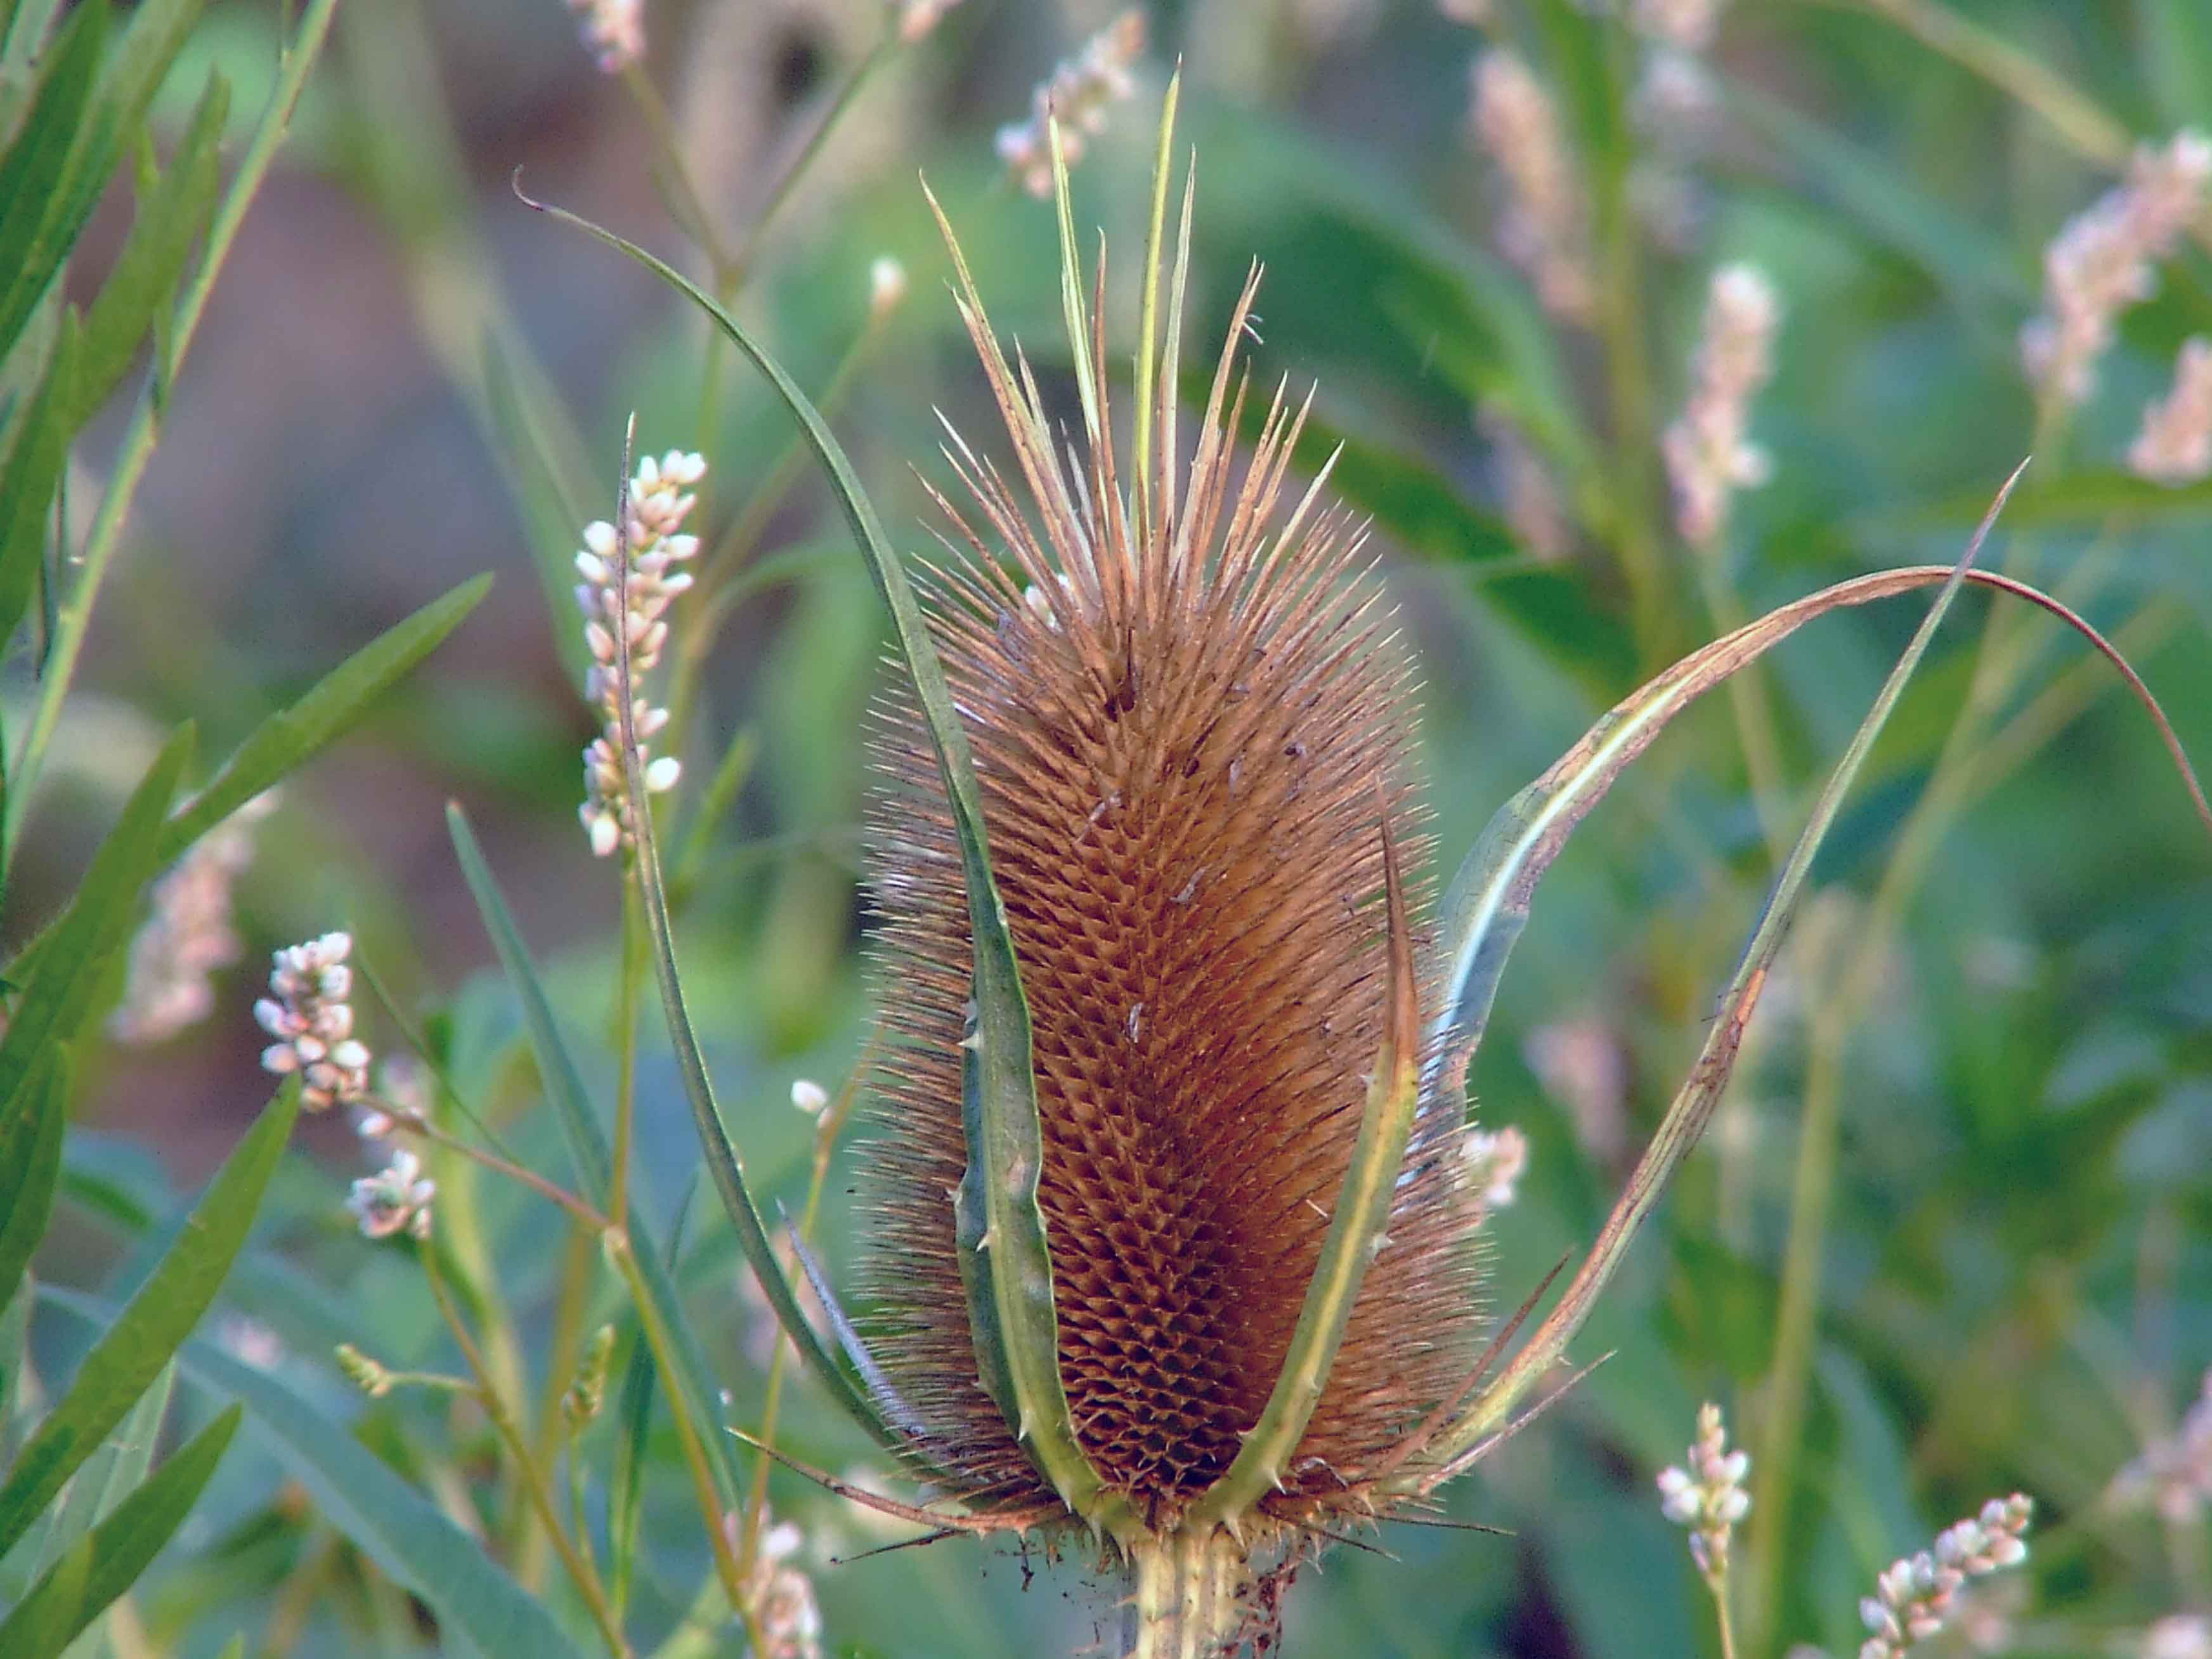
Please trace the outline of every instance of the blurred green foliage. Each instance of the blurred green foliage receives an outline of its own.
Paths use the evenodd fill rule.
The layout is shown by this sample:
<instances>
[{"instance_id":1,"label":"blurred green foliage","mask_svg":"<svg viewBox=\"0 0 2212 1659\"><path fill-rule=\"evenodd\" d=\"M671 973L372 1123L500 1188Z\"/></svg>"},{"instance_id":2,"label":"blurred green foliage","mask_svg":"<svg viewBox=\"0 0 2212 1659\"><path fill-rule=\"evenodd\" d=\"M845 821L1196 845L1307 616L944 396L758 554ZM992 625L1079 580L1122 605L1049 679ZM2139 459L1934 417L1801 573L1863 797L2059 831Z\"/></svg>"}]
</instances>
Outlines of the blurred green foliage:
<instances>
[{"instance_id":1,"label":"blurred green foliage","mask_svg":"<svg viewBox=\"0 0 2212 1659\"><path fill-rule=\"evenodd\" d=\"M1070 416L1049 210L1000 178L990 134L1104 12L967 0L914 46L887 52L757 240L747 227L831 100L875 48L875 3L651 6L636 78L596 77L556 0L343 6L279 168L282 211L224 280L299 313L374 402L374 369L404 357L412 376L373 419L333 398L325 427L253 389L283 379L264 319L214 314L174 392L178 443L270 445L250 468L163 474L110 586L86 702L137 712L64 722L36 811L10 798L10 949L38 933L80 863L82 828L112 817L149 758L154 721L203 716L222 753L374 629L487 565L497 596L370 729L291 786L241 892L240 928L257 947L350 927L399 1007L362 1014L380 1054L418 1036L514 1158L569 1179L532 1012L496 965L443 832L441 799L464 799L603 1117L617 1094L619 884L575 825L580 672L569 562L582 520L611 513L623 418L712 464L697 517L708 548L733 533L726 604L678 608L683 787L663 817L691 1012L756 1190L798 1212L808 1190L813 1125L783 1103L798 1076L834 1092L861 1054L869 918L857 884L864 711L882 681L884 621L822 482L792 452L787 416L700 320L587 240L532 216L512 196L573 205L684 258L686 241L653 191L663 119L726 245L740 313L830 410L897 541L926 556L940 407L981 453L1003 455L914 178L926 168L1003 330ZM1749 0L1728 7L1700 59L1711 106L1689 132L1655 131L1637 112L1653 48L1616 9L1499 0L1480 30L1415 0L1161 4L1141 91L1117 110L1075 176L1114 251L1117 352L1132 334L1152 116L1164 67L1184 53L1188 135L1199 155L1190 359L1206 358L1250 259L1266 264L1254 384L1322 385L1303 465L1372 520L1422 674L1437 863L1454 863L1494 807L1678 652L1749 615L1873 568L1948 561L2013 465L2036 458L1992 548L1994 561L2076 601L2130 652L2185 740L2212 756L2212 484L2142 483L2124 458L2187 337L2212 332L2211 217L2123 318L2094 396L2063 418L2038 410L2020 325L2041 303L2043 251L2136 143L2212 121L2212 21L2199 0ZM2048 621L1968 593L1877 750L1706 1145L1638 1245L1576 1352L1613 1357L1540 1421L1449 1491L1446 1516L1509 1535L1398 1524L1337 1551L1292 1593L1289 1650L1299 1654L1576 1656L1714 1652L1695 1571L1650 1478L1680 1460L1701 1399L1726 1405L1759 1502L1739 1536L1739 1629L1747 1654L1854 1653L1858 1600L1893 1557L2019 1488L2039 1504L2028 1565L1986 1602L2008 1621L2008 1652L2134 1652L2154 1620L2212 1612L2204 1504L2179 1521L2111 1500L2118 1471L2166 1435L2212 1364L2212 881L2209 853L2141 713ZM483 1414L447 1393L343 1382L330 1354L350 1342L393 1370L462 1368L408 1249L353 1236L336 1201L362 1155L331 1133L280 1168L223 1295L222 1320L182 1350L180 1397L241 1398L248 1425L109 1641L118 1658L491 1650L541 1594L563 1635L591 1640ZM1492 1298L1509 1311L1563 1253L1588 1241L1702 1037L1774 867L1744 757L1743 705L1712 698L1638 764L1561 860L1535 908L1473 1075L1485 1122L1520 1126L1534 1144L1517 1204L1499 1215ZM641 1652L738 1652L727 1626L684 1623L712 1575L665 1390L611 1278L544 1200L444 1152L437 1247L489 1361L534 1425L550 1421L583 1337L603 1319L620 1332L610 1408L580 1438L588 1530L639 1537L629 1622ZM149 1060L96 1043L76 1054L57 1221L37 1264L52 1291L31 1332L42 1376L145 1276L227 1139L264 1096L248 1012L256 975L222 980L218 1016ZM832 1652L890 1656L1071 1651L1109 1594L1084 1561L961 1540L828 1564L908 1534L777 1469L775 1514L798 1521ZM144 207L63 286L112 270L75 356L51 311L0 428L0 506L18 469L40 470L30 515L0 517L0 599L33 614L61 452L26 441L47 367L123 378L100 307L179 261L209 210L208 148L240 111L193 102L211 62L244 88L270 82L276 9L213 6L152 106ZM636 1077L641 1211L671 1251L675 1292L731 1422L759 1423L769 1316L710 1197L655 1017ZM1468 64L1510 46L1553 88L1589 195L1596 326L1552 318L1496 251L1497 169L1468 136ZM1724 545L1682 545L1658 459L1658 437L1686 397L1707 281L1735 260L1767 273L1784 307L1753 431L1772 477L1738 496ZM1920 613L1913 600L1824 620L1757 671L1791 831ZM891 1491L838 1413L794 1374L777 1437L796 1457ZM1556 558L1515 529L1504 419L1553 483L1565 537ZM847 1200L866 1134L848 1133L830 1167L817 1244L834 1280L869 1223ZM902 261L911 293L871 319L870 262ZM42 685L18 676L5 706L12 752ZM76 459L106 479L122 449L96 424ZM314 487L268 497L245 474L307 473ZM339 258L371 259L374 283L342 290ZM726 812L698 815L732 756Z\"/></svg>"}]
</instances>

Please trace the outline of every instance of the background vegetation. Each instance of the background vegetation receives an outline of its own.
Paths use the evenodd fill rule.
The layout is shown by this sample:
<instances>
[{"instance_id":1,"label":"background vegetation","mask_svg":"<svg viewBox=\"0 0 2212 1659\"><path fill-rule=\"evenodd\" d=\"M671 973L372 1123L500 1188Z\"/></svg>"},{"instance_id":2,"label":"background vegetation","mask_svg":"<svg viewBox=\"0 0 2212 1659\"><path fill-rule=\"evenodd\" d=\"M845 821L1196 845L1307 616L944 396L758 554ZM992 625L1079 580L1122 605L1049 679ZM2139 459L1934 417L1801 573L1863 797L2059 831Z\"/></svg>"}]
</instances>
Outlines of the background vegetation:
<instances>
[{"instance_id":1,"label":"background vegetation","mask_svg":"<svg viewBox=\"0 0 2212 1659\"><path fill-rule=\"evenodd\" d=\"M1003 326L1063 387L1050 213L1007 178L992 131L1025 116L1030 87L1109 18L1106 8L965 0L922 40L885 46L875 0L726 0L652 7L639 67L603 75L557 0L343 3L292 128L210 292L189 362L142 391L143 353L70 453L63 553L132 454L134 408L158 408L159 442L32 801L9 799L6 940L18 952L59 910L176 720L224 754L380 629L482 570L493 592L362 729L289 781L236 886L241 964L222 971L212 1016L152 1047L76 1042L56 1221L36 1258L46 1285L119 1303L176 1234L178 1218L265 1098L258 952L337 927L395 1006L356 994L380 1055L411 1029L526 1164L565 1171L543 1078L449 842L443 803L459 801L538 963L595 1098L611 1100L617 1066L621 887L574 821L592 729L568 571L580 524L611 514L624 422L710 463L696 527L740 544L678 608L678 744L688 775L665 817L688 989L726 1111L763 1193L798 1212L815 1125L786 1103L794 1078L837 1092L867 1024L857 885L862 714L882 672L882 611L764 386L635 268L529 212L509 178L724 282L799 380L829 406L888 523L917 552L930 547L917 467L941 482L934 408L996 450L915 178L925 169ZM2197 0L1762 0L1729 7L1698 55L1710 103L1686 125L1638 102L1656 47L1601 7L1500 0L1479 28L1413 0L1189 0L1152 8L1151 44L1076 176L1079 220L1103 225L1133 281L1164 69L1186 63L1185 132L1200 156L1192 346L1220 325L1250 258L1265 262L1257 379L1317 377L1316 463L1340 435L1423 671L1424 749L1443 858L1591 721L1680 649L1826 583L1886 565L1952 559L1996 486L2032 447L1995 556L2076 599L2143 672L2184 739L2212 756L2212 483L2162 488L2124 464L2178 349L2212 329L2212 212L2124 315L2093 396L2069 410L2036 390L2018 332L2043 301L2042 252L2069 217L2113 185L2136 143L2212 121L2212 19ZM1291 1601L1291 1652L1607 1656L1711 1650L1698 1577L1650 1477L1680 1460L1700 1401L1727 1405L1756 1504L1738 1535L1747 1652L1855 1651L1875 1574L1989 1495L2039 1501L2026 1570L1948 1639L2044 1654L2133 1653L2155 1621L2212 1613L2205 1490L2156 1509L2114 1479L2172 1434L2212 1362L2212 884L2205 847L2141 714L2044 621L1969 592L1824 859L1747 1060L1705 1147L1578 1346L1615 1356L1449 1499L1449 1514L1511 1535L1387 1526ZM1825 621L1783 648L1743 698L1710 700L1616 791L1546 884L1474 1071L1480 1115L1532 1144L1517 1202L1496 1224L1494 1297L1506 1309L1588 1238L1701 1038L1771 873L1769 823L1789 834L1919 614L1911 600ZM183 1350L171 1440L210 1421L240 1369L354 1433L588 1639L483 1413L454 1395L405 1388L366 1400L339 1374L349 1341L396 1370L461 1368L406 1248L359 1237L338 1201L370 1164L338 1114L303 1125L200 1335ZM396 1565L375 1481L319 1470L250 1395L245 1427L172 1547L96 1630L116 1656L463 1651ZM957 1540L837 1565L902 1534L779 1471L832 1652L1066 1651L1090 1638L1080 1563ZM581 1334L609 1317L632 1340L560 1211L462 1161L434 1157L441 1239L489 1362L536 1423L556 1419ZM1678 535L1658 435L1688 387L1709 276L1761 268L1784 307L1753 433L1771 480L1738 498L1723 543L1699 550ZM636 1073L642 1201L663 1237L685 1215L677 1277L732 1421L758 1422L774 1327L714 1206L689 1197L699 1157L657 1018ZM1590 240L1588 322L1561 321L1497 249L1495 161L1469 137L1469 67L1510 46L1561 111ZM210 4L168 70L146 123L164 168L190 158L197 107L234 178L300 21L268 3ZM632 1616L641 1651L737 1650L728 1630L686 1625L708 1558L665 1419L647 1419ZM89 306L153 197L125 177L92 214L61 287L40 303ZM872 1470L848 1426L803 1385L786 1390L780 1439L831 1470ZM22 1423L72 1372L89 1328L63 1298L40 1300ZM65 611L27 623L4 708L12 754L51 680ZM818 1243L834 1279L868 1223L846 1200L856 1143L828 1165ZM618 1403L575 1459L594 1517L629 1445ZM1530 539L1528 467L1550 482L1555 544ZM872 261L891 257L910 284L872 313Z\"/></svg>"}]
</instances>

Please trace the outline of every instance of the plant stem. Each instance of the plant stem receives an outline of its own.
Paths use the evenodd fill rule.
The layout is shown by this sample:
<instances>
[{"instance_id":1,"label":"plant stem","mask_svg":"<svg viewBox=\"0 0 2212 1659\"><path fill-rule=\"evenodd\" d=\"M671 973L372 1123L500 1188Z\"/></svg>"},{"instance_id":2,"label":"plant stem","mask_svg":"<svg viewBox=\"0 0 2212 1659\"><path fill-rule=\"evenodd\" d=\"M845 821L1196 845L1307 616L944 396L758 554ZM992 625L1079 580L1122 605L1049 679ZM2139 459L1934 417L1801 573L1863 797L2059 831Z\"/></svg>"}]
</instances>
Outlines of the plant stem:
<instances>
[{"instance_id":1,"label":"plant stem","mask_svg":"<svg viewBox=\"0 0 2212 1659\"><path fill-rule=\"evenodd\" d=\"M667 1389L670 1413L677 1429L680 1449L692 1481L696 1500L705 1523L718 1578L732 1610L744 1621L755 1654L767 1651L764 1636L745 1591L745 1581L733 1550L698 1426L690 1417L681 1395L673 1388ZM656 1367L664 1379L678 1376L672 1335L660 1322L657 1309L643 1282L625 1232L610 1231L605 1237L610 1258L626 1280Z\"/></svg>"},{"instance_id":2,"label":"plant stem","mask_svg":"<svg viewBox=\"0 0 2212 1659\"><path fill-rule=\"evenodd\" d=\"M754 552L779 506L805 471L812 453L799 434L790 436L740 514L708 553L696 574L691 612L686 625L677 632L669 694L671 750L678 752L690 724L706 661L731 608L732 580ZM823 387L817 404L826 418L835 418L871 348L880 335L880 318L872 310L866 325L854 337Z\"/></svg>"},{"instance_id":3,"label":"plant stem","mask_svg":"<svg viewBox=\"0 0 2212 1659\"><path fill-rule=\"evenodd\" d=\"M487 1170L513 1179L567 1211L579 1224L596 1233L608 1231L609 1220L581 1199L524 1167L451 1134L430 1123L418 1115L396 1107L392 1103L379 1100L371 1103L392 1118L395 1126L422 1137L425 1140L456 1152Z\"/></svg>"},{"instance_id":4,"label":"plant stem","mask_svg":"<svg viewBox=\"0 0 2212 1659\"><path fill-rule=\"evenodd\" d=\"M809 1187L799 1224L799 1239L810 1246L836 1140L847 1120L872 1052L872 1040L857 1061L839 1096L824 1109L816 1133ZM740 1566L749 1573L755 1566L765 1524L770 1458L764 1455L757 1457L739 1551ZM758 1439L763 1448L774 1447L783 1380L792 1350L779 1329L766 1380Z\"/></svg>"},{"instance_id":5,"label":"plant stem","mask_svg":"<svg viewBox=\"0 0 2212 1659\"><path fill-rule=\"evenodd\" d=\"M634 60L623 64L620 76L645 123L653 144L657 173L665 185L665 198L672 216L707 258L718 292L725 286L724 273L732 267L732 257L724 251L713 218L685 164L667 107L641 64Z\"/></svg>"},{"instance_id":6,"label":"plant stem","mask_svg":"<svg viewBox=\"0 0 2212 1659\"><path fill-rule=\"evenodd\" d=\"M1724 1565L1721 1571L1703 1575L1715 1603L1722 1659L1736 1659L1737 1650L1728 1592L1727 1574Z\"/></svg>"},{"instance_id":7,"label":"plant stem","mask_svg":"<svg viewBox=\"0 0 2212 1659\"><path fill-rule=\"evenodd\" d=\"M492 1383L482 1355L446 1285L433 1248L424 1248L419 1255L430 1290L477 1383L476 1396L515 1462L521 1475L524 1492L611 1653L618 1659L629 1659L630 1650L614 1619L594 1565L564 1528L551 1497L544 1472L532 1453L501 1391Z\"/></svg>"},{"instance_id":8,"label":"plant stem","mask_svg":"<svg viewBox=\"0 0 2212 1659\"><path fill-rule=\"evenodd\" d=\"M627 1230L629 1175L635 1131L639 1005L643 975L647 966L644 927L635 882L623 882L617 1012L617 1089L609 1203L611 1226L619 1231Z\"/></svg>"},{"instance_id":9,"label":"plant stem","mask_svg":"<svg viewBox=\"0 0 2212 1659\"><path fill-rule=\"evenodd\" d=\"M307 77L325 44L337 0L312 0L293 38L281 52L275 89L209 228L200 264L179 295L168 326L167 346L153 368L121 445L114 469L79 560L80 573L58 611L30 726L12 769L0 827L0 866L11 863L24 815L79 659L99 590L119 542L120 532L159 437L167 398L161 393L183 364L216 280L286 131Z\"/></svg>"},{"instance_id":10,"label":"plant stem","mask_svg":"<svg viewBox=\"0 0 2212 1659\"><path fill-rule=\"evenodd\" d=\"M1132 1592L1124 1602L1119 1649L1122 1659L1200 1659L1234 1650L1251 1610L1245 1599L1254 1573L1241 1548L1224 1530L1211 1529L1203 1536L1180 1531L1164 1539L1140 1535L1131 1559Z\"/></svg>"}]
</instances>

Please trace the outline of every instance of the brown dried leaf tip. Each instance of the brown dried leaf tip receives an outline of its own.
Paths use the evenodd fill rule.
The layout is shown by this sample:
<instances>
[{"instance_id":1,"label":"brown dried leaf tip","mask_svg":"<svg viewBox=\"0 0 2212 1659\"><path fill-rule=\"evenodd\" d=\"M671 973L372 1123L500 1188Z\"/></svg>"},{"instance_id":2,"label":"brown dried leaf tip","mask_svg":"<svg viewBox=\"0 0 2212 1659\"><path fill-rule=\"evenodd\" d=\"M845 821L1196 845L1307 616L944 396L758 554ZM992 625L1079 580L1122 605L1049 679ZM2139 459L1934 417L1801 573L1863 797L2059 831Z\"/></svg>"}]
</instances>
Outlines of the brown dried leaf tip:
<instances>
[{"instance_id":1,"label":"brown dried leaf tip","mask_svg":"<svg viewBox=\"0 0 2212 1659\"><path fill-rule=\"evenodd\" d=\"M1305 415L1278 386L1241 469L1236 444L1250 389L1235 349L1249 320L1256 269L1237 304L1187 474L1176 439L1175 334L1152 417L1147 488L1126 495L1113 446L1107 375L1093 368L1085 400L1090 441L1064 461L1027 362L1003 358L970 287L960 304L1013 444L1018 486L955 434L945 454L972 505L931 492L950 527L945 558L921 575L929 624L974 758L993 859L1031 1012L1043 1155L1037 1197L1047 1226L1061 1374L1081 1450L1157 1539L1228 1468L1274 1389L1352 1155L1389 1008L1383 816L1415 896L1426 895L1429 848L1410 789L1413 729L1408 670L1357 524L1312 488L1292 502L1285 481ZM972 963L956 830L919 708L903 684L885 695L872 744L879 779L870 823L884 1016L895 1051L880 1079L871 1166L878 1208L866 1271L877 1356L924 1426L927 1457L961 1481L971 1506L1027 1510L1053 1496L980 1379L949 1199L965 1167L960 1048ZM1379 1251L1366 1272L1327 1386L1256 1524L1279 1547L1387 1504L1376 1484L1419 1464L1407 1437L1458 1396L1476 1361L1479 1199L1462 1176L1462 1102L1439 1086L1420 1102ZM1083 359L1103 359L1103 302L1094 287ZM1418 986L1425 1030L1437 989L1426 972Z\"/></svg>"}]
</instances>

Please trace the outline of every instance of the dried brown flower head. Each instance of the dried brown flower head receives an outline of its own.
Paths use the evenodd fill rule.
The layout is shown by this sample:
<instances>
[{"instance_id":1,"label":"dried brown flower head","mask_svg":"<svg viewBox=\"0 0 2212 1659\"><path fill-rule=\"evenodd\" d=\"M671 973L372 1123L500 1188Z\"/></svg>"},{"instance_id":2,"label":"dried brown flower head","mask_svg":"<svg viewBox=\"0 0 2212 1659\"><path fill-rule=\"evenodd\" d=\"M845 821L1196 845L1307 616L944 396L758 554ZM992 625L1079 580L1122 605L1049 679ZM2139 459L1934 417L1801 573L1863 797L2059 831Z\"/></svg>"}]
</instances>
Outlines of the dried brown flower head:
<instances>
[{"instance_id":1,"label":"dried brown flower head","mask_svg":"<svg viewBox=\"0 0 2212 1659\"><path fill-rule=\"evenodd\" d=\"M1427 846L1408 786L1413 733L1407 669L1354 522L1310 489L1292 506L1283 487L1304 416L1278 386L1242 468L1235 444L1250 390L1236 361L1258 276L1238 301L1187 475L1176 453L1173 375L1160 383L1144 507L1123 495L1103 374L1091 368L1085 404L1098 417L1080 468L1066 471L1047 443L1037 390L1026 363L1007 373L978 311L963 306L1020 463L1024 493L957 438L946 455L975 505L965 512L939 495L950 556L922 578L930 629L975 761L992 858L1030 1006L1043 1153L1036 1190L1049 1247L1060 1367L1081 1451L1157 1536L1227 1470L1275 1389L1348 1168L1389 1023L1416 1052L1435 997L1414 970L1402 888L1425 889ZM951 1201L968 1162L961 1061L973 950L957 833L920 708L902 682L882 702L872 833L885 1021L897 1044L881 1083L870 1274L876 1355L922 1425L929 1460L964 1477L974 1499L1012 1509L1054 1498L980 1378ZM1364 1487L1410 1430L1458 1392L1475 1360L1478 1200L1462 1177L1460 1102L1437 1081L1418 1107L1389 1216L1322 1395L1262 1513L1285 1528L1376 1506ZM1394 940L1385 890L1405 864Z\"/></svg>"}]
</instances>

